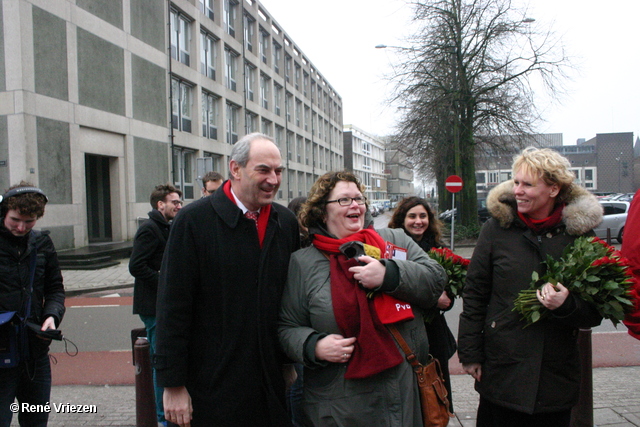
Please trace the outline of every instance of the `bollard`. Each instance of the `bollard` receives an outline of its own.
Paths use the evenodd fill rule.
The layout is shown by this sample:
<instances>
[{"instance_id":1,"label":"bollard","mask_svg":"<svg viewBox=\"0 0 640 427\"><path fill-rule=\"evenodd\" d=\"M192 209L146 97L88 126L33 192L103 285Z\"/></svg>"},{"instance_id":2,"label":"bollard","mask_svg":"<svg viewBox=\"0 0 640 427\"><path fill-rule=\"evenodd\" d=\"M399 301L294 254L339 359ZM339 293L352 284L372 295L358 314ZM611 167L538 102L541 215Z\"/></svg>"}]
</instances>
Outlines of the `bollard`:
<instances>
[{"instance_id":1,"label":"bollard","mask_svg":"<svg viewBox=\"0 0 640 427\"><path fill-rule=\"evenodd\" d=\"M135 371L136 375L135 380L136 404L136 427L158 427L155 403L155 397L153 383L153 373L150 358L150 344L146 338L141 337L136 340L134 347Z\"/></svg>"},{"instance_id":2,"label":"bollard","mask_svg":"<svg viewBox=\"0 0 640 427\"><path fill-rule=\"evenodd\" d=\"M593 408L593 382L592 359L592 351L591 328L586 329L580 329L578 336L578 346L580 358L581 370L582 373L580 386L579 399L578 404L571 410L571 427L594 427Z\"/></svg>"},{"instance_id":3,"label":"bollard","mask_svg":"<svg viewBox=\"0 0 640 427\"><path fill-rule=\"evenodd\" d=\"M609 228L607 228L606 237L606 241L607 245L611 245L611 229Z\"/></svg>"}]
</instances>

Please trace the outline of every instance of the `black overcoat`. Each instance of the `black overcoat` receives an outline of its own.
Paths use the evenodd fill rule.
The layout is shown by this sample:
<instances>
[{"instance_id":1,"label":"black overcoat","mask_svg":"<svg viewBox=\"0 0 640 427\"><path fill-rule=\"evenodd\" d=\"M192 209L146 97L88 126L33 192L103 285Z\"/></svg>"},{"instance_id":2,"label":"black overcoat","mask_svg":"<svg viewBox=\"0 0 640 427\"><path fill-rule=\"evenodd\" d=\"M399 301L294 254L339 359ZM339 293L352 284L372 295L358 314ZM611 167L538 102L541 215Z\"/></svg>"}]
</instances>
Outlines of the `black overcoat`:
<instances>
[{"instance_id":1,"label":"black overcoat","mask_svg":"<svg viewBox=\"0 0 640 427\"><path fill-rule=\"evenodd\" d=\"M291 253L299 248L299 232L297 220L290 210L273 202L262 250L259 244L255 223L243 216L241 211L222 190L212 195L194 202L182 209L173 222L163 261L158 294L157 319L157 352L155 360L158 384L163 387L186 386L191 396L194 410L192 425L221 426L287 426L290 422L286 411L282 365L285 359L278 342L277 325L280 302Z\"/></svg>"},{"instance_id":2,"label":"black overcoat","mask_svg":"<svg viewBox=\"0 0 640 427\"><path fill-rule=\"evenodd\" d=\"M135 235L132 252L129 262L129 271L135 279L134 285L133 314L148 316L155 316L159 273L166 244L171 226L156 208L148 213L149 218L141 224Z\"/></svg>"}]
</instances>

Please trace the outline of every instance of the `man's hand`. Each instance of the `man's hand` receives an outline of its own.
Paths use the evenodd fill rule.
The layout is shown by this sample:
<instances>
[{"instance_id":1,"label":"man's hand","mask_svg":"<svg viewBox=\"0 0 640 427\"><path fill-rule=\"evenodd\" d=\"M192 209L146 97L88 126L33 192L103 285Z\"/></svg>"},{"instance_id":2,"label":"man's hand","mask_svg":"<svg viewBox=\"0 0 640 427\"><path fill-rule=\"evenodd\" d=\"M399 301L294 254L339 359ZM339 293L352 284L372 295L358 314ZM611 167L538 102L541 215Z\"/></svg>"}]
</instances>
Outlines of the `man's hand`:
<instances>
[{"instance_id":1,"label":"man's hand","mask_svg":"<svg viewBox=\"0 0 640 427\"><path fill-rule=\"evenodd\" d=\"M164 388L163 401L164 410L166 419L171 422L177 424L182 427L190 427L190 423L193 411L191 399L186 387L183 386L179 387L168 387Z\"/></svg>"},{"instance_id":2,"label":"man's hand","mask_svg":"<svg viewBox=\"0 0 640 427\"><path fill-rule=\"evenodd\" d=\"M43 322L41 329L42 331L46 331L48 329L56 329L56 326L54 317L50 316Z\"/></svg>"},{"instance_id":3,"label":"man's hand","mask_svg":"<svg viewBox=\"0 0 640 427\"><path fill-rule=\"evenodd\" d=\"M468 364L462 364L463 368L464 371L468 374L472 376L476 381L480 382L482 373L481 370L481 364L479 363L472 363Z\"/></svg>"}]
</instances>

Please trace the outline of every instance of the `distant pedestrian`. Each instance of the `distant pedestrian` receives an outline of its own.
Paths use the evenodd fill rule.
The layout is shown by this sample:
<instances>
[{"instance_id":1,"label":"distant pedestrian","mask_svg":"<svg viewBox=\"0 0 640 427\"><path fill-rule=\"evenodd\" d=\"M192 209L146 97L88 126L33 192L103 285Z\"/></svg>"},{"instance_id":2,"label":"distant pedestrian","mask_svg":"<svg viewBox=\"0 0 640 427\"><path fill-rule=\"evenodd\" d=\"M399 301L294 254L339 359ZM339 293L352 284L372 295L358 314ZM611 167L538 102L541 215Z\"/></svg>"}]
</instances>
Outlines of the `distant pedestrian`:
<instances>
[{"instance_id":1,"label":"distant pedestrian","mask_svg":"<svg viewBox=\"0 0 640 427\"><path fill-rule=\"evenodd\" d=\"M43 216L48 199L40 189L22 180L18 185L10 187L0 200L1 223L0 228L0 317L4 318L0 327L0 351L3 355L0 365L0 427L10 427L13 414L9 407L16 398L20 405L45 405L50 403L51 379L51 370L48 351L51 340L39 336L27 327L25 339L21 332L25 330L25 320L39 326L41 331L59 328L65 311L65 293L56 251L48 232L34 230L36 223ZM18 419L21 426L30 427L47 426L49 411L26 411L18 410Z\"/></svg>"},{"instance_id":2,"label":"distant pedestrian","mask_svg":"<svg viewBox=\"0 0 640 427\"><path fill-rule=\"evenodd\" d=\"M170 184L156 186L150 197L150 202L152 209L148 214L149 218L139 227L134 238L133 247L129 263L129 271L135 279L134 288L133 314L138 314L145 326L150 347L151 354L155 354L156 334L156 311L158 280L162 259L169 234L170 223L183 205L181 200L182 192ZM159 422L165 422L162 400L163 389L156 384L154 371L154 383L157 417Z\"/></svg>"},{"instance_id":3,"label":"distant pedestrian","mask_svg":"<svg viewBox=\"0 0 640 427\"><path fill-rule=\"evenodd\" d=\"M202 197L206 197L212 194L221 186L224 180L223 176L217 172L210 171L205 174L202 178Z\"/></svg>"},{"instance_id":4,"label":"distant pedestrian","mask_svg":"<svg viewBox=\"0 0 640 427\"><path fill-rule=\"evenodd\" d=\"M621 251L623 256L629 260L631 270L634 276L635 280L632 292L635 299L635 307L625 318L624 323L628 328L629 334L635 338L640 339L640 189L635 194L628 213L624 230L624 234Z\"/></svg>"},{"instance_id":5,"label":"distant pedestrian","mask_svg":"<svg viewBox=\"0 0 640 427\"><path fill-rule=\"evenodd\" d=\"M572 407L577 403L581 376L577 343L578 329L600 325L602 319L595 306L570 293L562 283L543 285L538 292L538 300L552 315L548 318L527 326L518 312L513 311L514 302L520 291L528 289L534 271L542 274L547 255L558 260L565 248L581 236L593 236L593 228L602 221L602 209L596 198L584 188L573 183L575 177L568 160L554 150L529 147L515 158L512 168L514 178L495 187L488 195L487 206L492 217L483 225L469 266L463 294L463 310L460 316L458 343L458 355L465 371L473 376L480 399L477 416L477 427L569 426Z\"/></svg>"}]
</instances>

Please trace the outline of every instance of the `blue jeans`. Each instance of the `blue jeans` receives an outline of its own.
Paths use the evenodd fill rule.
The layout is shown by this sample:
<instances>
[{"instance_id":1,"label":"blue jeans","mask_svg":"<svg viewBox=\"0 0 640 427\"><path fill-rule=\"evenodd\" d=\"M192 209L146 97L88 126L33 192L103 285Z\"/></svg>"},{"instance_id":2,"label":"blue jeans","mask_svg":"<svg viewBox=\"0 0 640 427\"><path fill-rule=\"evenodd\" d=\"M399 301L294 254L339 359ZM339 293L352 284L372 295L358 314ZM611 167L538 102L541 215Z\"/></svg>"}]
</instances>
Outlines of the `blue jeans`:
<instances>
[{"instance_id":1,"label":"blue jeans","mask_svg":"<svg viewBox=\"0 0 640 427\"><path fill-rule=\"evenodd\" d=\"M28 403L34 405L43 405L50 403L51 381L51 369L48 353L44 353L34 360L24 361L14 368L0 368L0 427L9 427L14 413L10 410L10 406L17 397L18 403ZM44 411L23 412L18 410L18 419L21 426L35 427L46 426L48 421L49 413Z\"/></svg>"},{"instance_id":2,"label":"blue jeans","mask_svg":"<svg viewBox=\"0 0 640 427\"><path fill-rule=\"evenodd\" d=\"M303 388L303 365L299 363L294 364L297 375L297 379L287 391L286 396L288 409L291 416L291 420L294 427L298 427L302 426L302 410Z\"/></svg>"},{"instance_id":3,"label":"blue jeans","mask_svg":"<svg viewBox=\"0 0 640 427\"><path fill-rule=\"evenodd\" d=\"M147 336L150 346L150 356L152 357L155 352L156 334L155 336L156 316L151 316L139 315L145 326L147 332ZM165 421L163 406L163 388L158 386L156 380L156 372L153 368L153 381L155 396L157 419L160 423Z\"/></svg>"}]
</instances>

